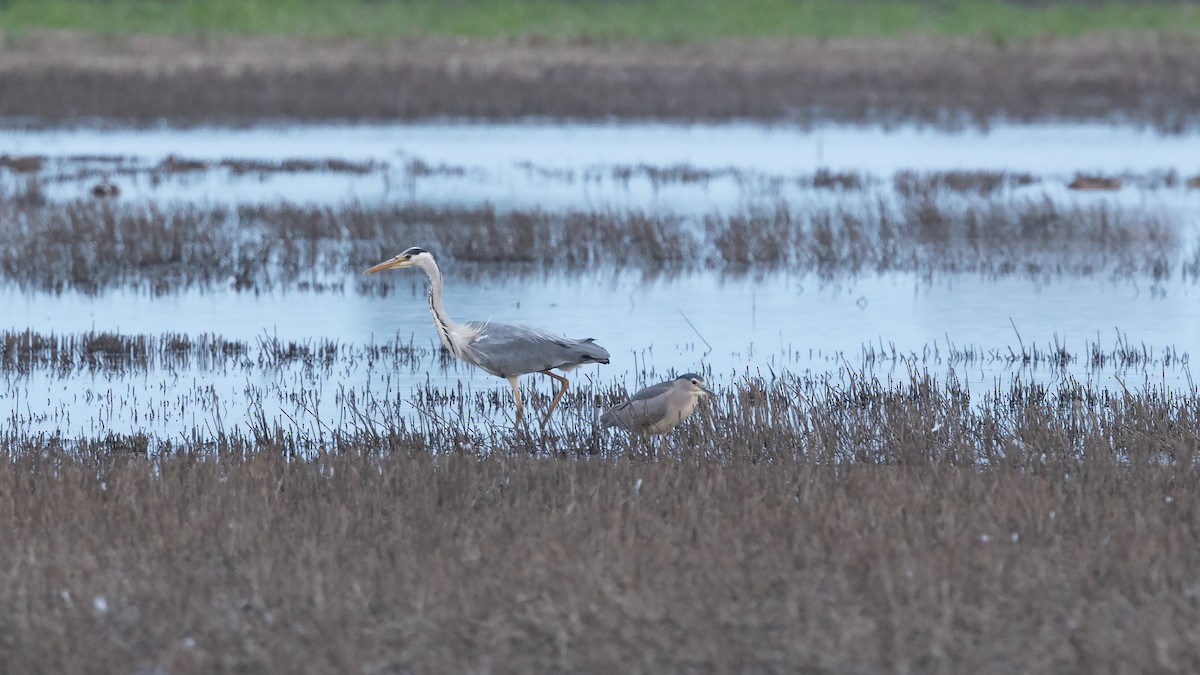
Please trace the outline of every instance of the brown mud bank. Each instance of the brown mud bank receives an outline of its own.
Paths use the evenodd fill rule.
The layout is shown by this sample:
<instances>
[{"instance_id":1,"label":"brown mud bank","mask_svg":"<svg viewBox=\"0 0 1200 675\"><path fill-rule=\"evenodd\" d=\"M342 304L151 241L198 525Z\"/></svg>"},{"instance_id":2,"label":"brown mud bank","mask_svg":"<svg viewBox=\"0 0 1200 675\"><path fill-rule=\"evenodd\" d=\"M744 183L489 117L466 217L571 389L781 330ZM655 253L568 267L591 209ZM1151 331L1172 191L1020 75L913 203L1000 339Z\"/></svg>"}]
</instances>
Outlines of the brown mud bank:
<instances>
[{"instance_id":1,"label":"brown mud bank","mask_svg":"<svg viewBox=\"0 0 1200 675\"><path fill-rule=\"evenodd\" d=\"M1200 39L1110 35L1001 45L988 38L911 38L900 40L788 40L683 45L430 39L388 43L356 41L314 42L280 38L243 38L214 41L158 37L132 37L103 41L57 32L27 37L0 49L0 116L53 123L96 117L139 123L165 119L175 124L240 123L266 118L312 121L410 119L451 116L491 119L530 117L586 119L654 119L687 122L738 118L768 121L981 124L993 119L1130 120L1168 131L1195 127L1200 113Z\"/></svg>"}]
</instances>

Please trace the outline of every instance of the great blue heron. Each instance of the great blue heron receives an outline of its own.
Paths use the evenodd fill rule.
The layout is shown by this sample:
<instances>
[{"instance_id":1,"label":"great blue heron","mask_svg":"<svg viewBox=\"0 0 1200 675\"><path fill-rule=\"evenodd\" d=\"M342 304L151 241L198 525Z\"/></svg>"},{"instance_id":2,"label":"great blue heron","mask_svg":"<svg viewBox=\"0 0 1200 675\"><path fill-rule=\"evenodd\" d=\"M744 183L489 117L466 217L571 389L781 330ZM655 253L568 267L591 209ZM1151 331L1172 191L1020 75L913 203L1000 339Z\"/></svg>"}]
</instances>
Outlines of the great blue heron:
<instances>
[{"instance_id":1,"label":"great blue heron","mask_svg":"<svg viewBox=\"0 0 1200 675\"><path fill-rule=\"evenodd\" d=\"M611 408L600 417L603 428L618 426L639 435L656 435L663 434L681 424L694 410L701 397L714 394L706 385L702 376L694 373L687 373L675 379L653 385L640 390L628 400Z\"/></svg>"},{"instance_id":2,"label":"great blue heron","mask_svg":"<svg viewBox=\"0 0 1200 675\"><path fill-rule=\"evenodd\" d=\"M517 408L515 426L519 427L522 419L523 407L517 383L518 376L531 373L541 373L555 379L560 385L542 421L543 428L565 392L569 382L566 378L551 372L552 368L567 371L588 363L609 364L610 353L591 339L571 339L527 325L472 321L461 324L450 319L442 303L443 277L433 255L419 247L412 247L400 254L368 269L365 275L393 268L418 267L428 275L428 304L435 328L444 347L456 357L479 367L490 374L507 379L510 383Z\"/></svg>"}]
</instances>

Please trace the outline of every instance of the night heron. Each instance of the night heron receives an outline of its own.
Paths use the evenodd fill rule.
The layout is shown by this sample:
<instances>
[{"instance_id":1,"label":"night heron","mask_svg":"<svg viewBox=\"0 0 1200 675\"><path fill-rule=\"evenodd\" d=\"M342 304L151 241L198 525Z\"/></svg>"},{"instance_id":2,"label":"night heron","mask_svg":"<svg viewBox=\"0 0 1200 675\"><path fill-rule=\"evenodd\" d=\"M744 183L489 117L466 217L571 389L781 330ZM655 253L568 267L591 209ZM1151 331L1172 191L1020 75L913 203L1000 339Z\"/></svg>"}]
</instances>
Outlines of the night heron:
<instances>
[{"instance_id":1,"label":"night heron","mask_svg":"<svg viewBox=\"0 0 1200 675\"><path fill-rule=\"evenodd\" d=\"M365 275L393 268L418 267L428 275L428 304L435 328L443 345L452 355L493 375L507 379L511 386L517 409L515 426L519 427L522 419L523 407L517 383L518 375L540 373L555 379L560 385L542 421L543 428L565 392L569 382L566 378L551 372L552 368L567 371L588 363L609 364L610 353L591 339L571 339L537 328L524 325L473 321L459 324L448 317L442 302L443 277L433 256L422 248L412 247L400 254L368 269Z\"/></svg>"},{"instance_id":2,"label":"night heron","mask_svg":"<svg viewBox=\"0 0 1200 675\"><path fill-rule=\"evenodd\" d=\"M706 385L702 376L694 373L688 373L674 379L647 387L634 394L630 399L611 408L600 417L603 428L618 426L640 436L663 434L681 424L695 409L701 397L714 394Z\"/></svg>"}]
</instances>

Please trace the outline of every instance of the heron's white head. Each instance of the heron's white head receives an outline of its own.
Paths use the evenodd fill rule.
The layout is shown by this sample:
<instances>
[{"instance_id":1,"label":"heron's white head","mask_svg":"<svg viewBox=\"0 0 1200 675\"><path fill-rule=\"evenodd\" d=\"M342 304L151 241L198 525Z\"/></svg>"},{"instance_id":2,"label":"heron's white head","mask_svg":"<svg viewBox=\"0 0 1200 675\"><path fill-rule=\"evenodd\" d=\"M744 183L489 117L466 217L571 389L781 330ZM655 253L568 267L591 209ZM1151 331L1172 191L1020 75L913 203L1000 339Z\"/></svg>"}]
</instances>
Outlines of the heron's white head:
<instances>
[{"instance_id":1,"label":"heron's white head","mask_svg":"<svg viewBox=\"0 0 1200 675\"><path fill-rule=\"evenodd\" d=\"M707 387L705 382L702 376L694 373L688 373L680 376L676 379L677 385L685 387L687 391L697 398L704 396L711 396L715 395L713 391Z\"/></svg>"},{"instance_id":2,"label":"heron's white head","mask_svg":"<svg viewBox=\"0 0 1200 675\"><path fill-rule=\"evenodd\" d=\"M434 262L433 257L430 253L418 247L412 247L392 258L375 265L365 271L364 274L370 274L388 269L418 266L427 269L427 265Z\"/></svg>"}]
</instances>

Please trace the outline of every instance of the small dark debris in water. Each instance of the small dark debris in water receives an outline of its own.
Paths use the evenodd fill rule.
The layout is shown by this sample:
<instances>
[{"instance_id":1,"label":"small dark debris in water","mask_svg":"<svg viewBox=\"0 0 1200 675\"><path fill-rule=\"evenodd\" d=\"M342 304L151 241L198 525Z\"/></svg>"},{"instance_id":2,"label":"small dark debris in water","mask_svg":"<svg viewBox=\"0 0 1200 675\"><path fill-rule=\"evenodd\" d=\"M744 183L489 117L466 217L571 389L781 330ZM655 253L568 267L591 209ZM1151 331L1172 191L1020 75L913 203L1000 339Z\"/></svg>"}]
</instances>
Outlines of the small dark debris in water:
<instances>
[{"instance_id":1,"label":"small dark debris in water","mask_svg":"<svg viewBox=\"0 0 1200 675\"><path fill-rule=\"evenodd\" d=\"M204 161L184 158L171 154L166 157L161 163L159 168L164 171L170 173L176 173L205 170L209 168L209 163Z\"/></svg>"},{"instance_id":2,"label":"small dark debris in water","mask_svg":"<svg viewBox=\"0 0 1200 675\"><path fill-rule=\"evenodd\" d=\"M451 166L444 164L434 166L420 159L413 159L406 165L405 169L410 176L419 177L423 177L436 175L451 176L460 176L465 175L466 171L464 167Z\"/></svg>"},{"instance_id":3,"label":"small dark debris in water","mask_svg":"<svg viewBox=\"0 0 1200 675\"><path fill-rule=\"evenodd\" d=\"M93 197L104 199L117 197L120 193L120 189L116 184L106 180L102 180L91 188L90 193Z\"/></svg>"},{"instance_id":4,"label":"small dark debris in water","mask_svg":"<svg viewBox=\"0 0 1200 675\"><path fill-rule=\"evenodd\" d=\"M0 167L5 168L17 173L35 173L41 170L45 158L40 156L28 155L13 155L5 154L0 156Z\"/></svg>"},{"instance_id":5,"label":"small dark debris in water","mask_svg":"<svg viewBox=\"0 0 1200 675\"><path fill-rule=\"evenodd\" d=\"M298 173L319 172L365 174L377 169L379 165L372 161L357 162L340 159L302 159L297 158L278 161L251 159L226 159L219 162L220 166L226 168L234 175L241 175L251 173Z\"/></svg>"},{"instance_id":6,"label":"small dark debris in water","mask_svg":"<svg viewBox=\"0 0 1200 675\"><path fill-rule=\"evenodd\" d=\"M85 163L120 164L129 162L132 158L128 156L107 154L78 154L65 157L68 162Z\"/></svg>"},{"instance_id":7,"label":"small dark debris in water","mask_svg":"<svg viewBox=\"0 0 1200 675\"><path fill-rule=\"evenodd\" d=\"M1119 190L1122 184L1120 179L1097 176L1077 175L1068 186L1069 189L1078 190Z\"/></svg>"},{"instance_id":8,"label":"small dark debris in water","mask_svg":"<svg viewBox=\"0 0 1200 675\"><path fill-rule=\"evenodd\" d=\"M826 169L820 169L813 174L811 181L812 188L823 189L831 189L854 190L861 189L865 182L860 174L853 172L839 172Z\"/></svg>"},{"instance_id":9,"label":"small dark debris in water","mask_svg":"<svg viewBox=\"0 0 1200 675\"><path fill-rule=\"evenodd\" d=\"M1187 179L1186 184L1188 188L1196 189L1200 189L1200 175L1198 175Z\"/></svg>"}]
</instances>

